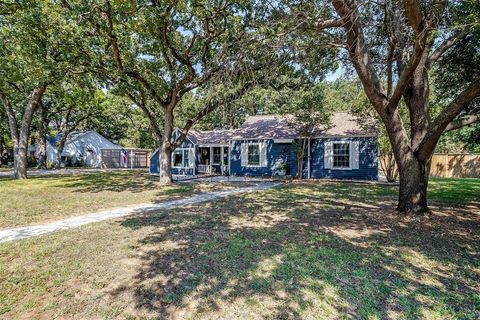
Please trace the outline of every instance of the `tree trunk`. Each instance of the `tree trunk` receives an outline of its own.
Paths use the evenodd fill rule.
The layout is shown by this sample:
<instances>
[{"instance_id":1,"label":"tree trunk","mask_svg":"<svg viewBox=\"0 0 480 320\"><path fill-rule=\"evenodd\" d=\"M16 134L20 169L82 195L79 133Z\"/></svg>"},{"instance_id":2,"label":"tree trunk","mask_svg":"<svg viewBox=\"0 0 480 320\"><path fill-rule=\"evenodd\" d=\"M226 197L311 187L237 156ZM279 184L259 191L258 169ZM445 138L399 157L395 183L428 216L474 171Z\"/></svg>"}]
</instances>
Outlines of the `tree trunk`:
<instances>
[{"instance_id":1,"label":"tree trunk","mask_svg":"<svg viewBox=\"0 0 480 320\"><path fill-rule=\"evenodd\" d=\"M16 147L14 147L14 178L17 179L27 179L27 170L28 164L27 155L28 143L28 139L25 139L21 138L18 143Z\"/></svg>"},{"instance_id":2,"label":"tree trunk","mask_svg":"<svg viewBox=\"0 0 480 320\"><path fill-rule=\"evenodd\" d=\"M427 201L427 191L429 166L432 150L429 157L425 160L418 157L411 148L409 136L403 126L402 120L398 110L391 113L389 112L383 114L383 119L398 169L400 181L399 200L397 208L400 212L417 214L429 212Z\"/></svg>"},{"instance_id":3,"label":"tree trunk","mask_svg":"<svg viewBox=\"0 0 480 320\"><path fill-rule=\"evenodd\" d=\"M171 161L172 151L170 147L170 146L165 147L167 145L164 140L164 142L160 148L159 158L159 169L160 183L165 185L170 184L174 181L173 180L171 170L171 165L172 165Z\"/></svg>"},{"instance_id":4,"label":"tree trunk","mask_svg":"<svg viewBox=\"0 0 480 320\"><path fill-rule=\"evenodd\" d=\"M4 143L5 144L3 135L0 131L0 166L3 165L4 153L4 151L7 149L4 147Z\"/></svg>"},{"instance_id":5,"label":"tree trunk","mask_svg":"<svg viewBox=\"0 0 480 320\"><path fill-rule=\"evenodd\" d=\"M57 150L57 161L55 167L56 169L60 169L61 167L62 159L62 155L66 142L67 138L67 134L63 134L62 138L59 143Z\"/></svg>"},{"instance_id":6,"label":"tree trunk","mask_svg":"<svg viewBox=\"0 0 480 320\"><path fill-rule=\"evenodd\" d=\"M172 139L173 127L173 110L169 108L165 109L164 129L161 146L159 148L159 179L161 184L171 184L173 181L171 170L172 163L171 158L173 149L171 143Z\"/></svg>"},{"instance_id":7,"label":"tree trunk","mask_svg":"<svg viewBox=\"0 0 480 320\"><path fill-rule=\"evenodd\" d=\"M300 180L304 179L303 178L303 166L305 153L306 143L306 139L302 139L300 143L299 141L297 156L297 178Z\"/></svg>"},{"instance_id":8,"label":"tree trunk","mask_svg":"<svg viewBox=\"0 0 480 320\"><path fill-rule=\"evenodd\" d=\"M27 179L27 156L28 140L30 132L30 127L33 116L47 87L43 86L33 90L28 103L25 108L20 127L19 129L15 113L10 101L4 93L0 91L0 99L4 105L7 114L12 140L14 144L14 175L15 179Z\"/></svg>"},{"instance_id":9,"label":"tree trunk","mask_svg":"<svg viewBox=\"0 0 480 320\"><path fill-rule=\"evenodd\" d=\"M47 111L45 105L42 103L40 103L41 112L40 135L39 147L38 158L38 167L41 169L47 169L46 161L47 159L46 151L47 145L46 147L47 139L47 126L48 128Z\"/></svg>"},{"instance_id":10,"label":"tree trunk","mask_svg":"<svg viewBox=\"0 0 480 320\"><path fill-rule=\"evenodd\" d=\"M428 213L429 211L427 200L427 191L429 171L429 164L421 161L413 157L413 158L399 165L400 179L399 197L397 210L401 212L408 213L421 214Z\"/></svg>"}]
</instances>

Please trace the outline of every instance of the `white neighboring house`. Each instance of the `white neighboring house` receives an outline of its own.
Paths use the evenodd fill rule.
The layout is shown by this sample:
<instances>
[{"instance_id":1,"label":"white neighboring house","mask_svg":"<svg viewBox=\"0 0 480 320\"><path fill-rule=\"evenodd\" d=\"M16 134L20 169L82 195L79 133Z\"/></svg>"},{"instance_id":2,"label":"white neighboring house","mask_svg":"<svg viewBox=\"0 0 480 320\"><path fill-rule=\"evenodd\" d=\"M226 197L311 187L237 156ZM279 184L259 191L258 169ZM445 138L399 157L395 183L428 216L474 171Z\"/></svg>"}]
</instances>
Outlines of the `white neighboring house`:
<instances>
[{"instance_id":1,"label":"white neighboring house","mask_svg":"<svg viewBox=\"0 0 480 320\"><path fill-rule=\"evenodd\" d=\"M75 163L79 160L83 161L83 166L93 167L97 168L102 167L102 154L101 149L121 149L122 147L113 143L95 131L85 131L83 132L74 132L70 134L65 144L62 154L63 159L71 159L72 163ZM47 138L47 161L57 164L57 144L61 138L61 134L56 136ZM29 147L29 152L35 152L35 156L38 157L39 149L38 143Z\"/></svg>"}]
</instances>

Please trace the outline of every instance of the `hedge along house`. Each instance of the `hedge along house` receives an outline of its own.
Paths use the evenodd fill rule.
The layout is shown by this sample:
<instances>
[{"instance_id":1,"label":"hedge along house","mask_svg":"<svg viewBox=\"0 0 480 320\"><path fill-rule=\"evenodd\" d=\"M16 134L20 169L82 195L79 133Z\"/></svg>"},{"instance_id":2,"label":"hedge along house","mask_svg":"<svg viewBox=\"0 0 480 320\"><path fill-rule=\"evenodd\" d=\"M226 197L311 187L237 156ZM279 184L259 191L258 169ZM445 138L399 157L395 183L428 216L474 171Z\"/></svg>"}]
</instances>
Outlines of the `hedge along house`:
<instances>
[{"instance_id":1,"label":"hedge along house","mask_svg":"<svg viewBox=\"0 0 480 320\"><path fill-rule=\"evenodd\" d=\"M276 115L250 116L238 130L191 131L182 145L174 151L172 162L172 173L179 175L192 175L217 173L238 176L266 176L285 175L298 176L297 163L297 147L302 138L297 129L289 124L288 117ZM317 134L307 140L307 148L303 161L302 178L323 178L373 180L378 180L378 144L376 134L362 129L348 113L339 112L333 114L331 119L332 125L330 129L325 130L319 129ZM158 174L158 149L152 156L149 170L153 174Z\"/></svg>"}]
</instances>

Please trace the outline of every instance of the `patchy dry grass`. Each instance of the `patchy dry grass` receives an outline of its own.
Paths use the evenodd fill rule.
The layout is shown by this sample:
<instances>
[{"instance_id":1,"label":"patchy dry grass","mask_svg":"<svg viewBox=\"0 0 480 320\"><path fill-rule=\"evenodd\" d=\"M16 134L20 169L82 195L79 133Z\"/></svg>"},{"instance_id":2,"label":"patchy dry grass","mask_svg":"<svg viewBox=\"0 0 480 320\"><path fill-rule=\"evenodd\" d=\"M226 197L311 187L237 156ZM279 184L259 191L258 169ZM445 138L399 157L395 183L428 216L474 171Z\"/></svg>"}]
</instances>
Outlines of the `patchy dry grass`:
<instances>
[{"instance_id":1,"label":"patchy dry grass","mask_svg":"<svg viewBox=\"0 0 480 320\"><path fill-rule=\"evenodd\" d=\"M105 209L143 203L163 201L167 199L176 199L200 192L204 192L214 188L232 188L236 185L228 184L216 184L186 183L163 187L159 185L154 177L149 176L147 172L133 171L118 171L120 172L96 173L60 176L56 175L31 177L27 180L0 179L0 229L4 228L49 222L68 217L94 212Z\"/></svg>"},{"instance_id":2,"label":"patchy dry grass","mask_svg":"<svg viewBox=\"0 0 480 320\"><path fill-rule=\"evenodd\" d=\"M0 315L6 318L94 318L147 319L166 318L189 319L210 318L233 319L291 318L330 319L478 319L480 307L479 285L480 281L480 203L464 199L453 206L441 201L441 192L449 192L446 180L437 182L445 191L438 191L432 206L433 216L426 218L410 218L399 216L392 210L395 203L395 189L369 185L342 183L294 183L266 191L232 197L205 204L104 222L46 236L0 245Z\"/></svg>"}]
</instances>

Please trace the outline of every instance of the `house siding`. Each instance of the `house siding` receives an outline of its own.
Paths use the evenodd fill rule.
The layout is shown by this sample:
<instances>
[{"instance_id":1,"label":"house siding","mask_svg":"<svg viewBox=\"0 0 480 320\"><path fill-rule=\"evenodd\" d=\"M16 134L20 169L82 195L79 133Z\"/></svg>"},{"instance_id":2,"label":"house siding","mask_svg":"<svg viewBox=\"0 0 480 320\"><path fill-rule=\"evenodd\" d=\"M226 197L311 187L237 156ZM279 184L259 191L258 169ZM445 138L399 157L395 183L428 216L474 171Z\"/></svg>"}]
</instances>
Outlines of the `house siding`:
<instances>
[{"instance_id":1,"label":"house siding","mask_svg":"<svg viewBox=\"0 0 480 320\"><path fill-rule=\"evenodd\" d=\"M151 155L150 162L150 166L149 170L150 174L159 174L159 149L158 149ZM194 169L192 168L171 168L171 170L172 174L177 175L193 175L194 173ZM197 157L197 150L194 145L190 140L186 139L180 146L179 148L195 148L195 157ZM195 161L195 167L197 164L197 158Z\"/></svg>"},{"instance_id":2,"label":"house siding","mask_svg":"<svg viewBox=\"0 0 480 320\"><path fill-rule=\"evenodd\" d=\"M369 180L378 180L378 143L376 137L344 137L342 138L319 138L311 139L310 144L310 178L316 178L346 179ZM233 140L230 144L230 174L234 176L271 176L274 172L274 165L280 160L285 161L288 167L287 174L297 177L297 147L295 143L275 143L273 139L267 139L259 140L249 139L247 140ZM359 141L359 168L346 170L340 169L325 169L324 164L324 149L327 141ZM241 147L242 143L265 143L267 149L266 156L266 166L260 167L254 167L242 166L241 161ZM155 174L159 174L158 157L158 149L152 155L150 163L150 173ZM198 148L187 139L181 146L181 148L195 148L195 167L199 164L198 153ZM179 175L194 175L194 169L190 168L184 169L172 168L172 174ZM303 174L304 179L308 177L308 162L306 157L304 161Z\"/></svg>"},{"instance_id":3,"label":"house siding","mask_svg":"<svg viewBox=\"0 0 480 320\"><path fill-rule=\"evenodd\" d=\"M103 164L101 154L101 149L120 149L120 146L113 143L101 135L94 131L88 131L71 140L67 141L63 149L62 154L63 157L72 157L72 164L75 165L80 158L83 162L83 166L98 167L96 168L102 167ZM58 140L56 137L49 137L47 140L47 160L53 163L57 163L57 149L55 145ZM39 146L35 144L35 153L38 158ZM92 151L92 157L87 159L88 150Z\"/></svg>"},{"instance_id":4,"label":"house siding","mask_svg":"<svg viewBox=\"0 0 480 320\"><path fill-rule=\"evenodd\" d=\"M274 165L280 160L285 161L290 169L290 174L296 174L296 152L294 146L290 143L274 143L272 139L264 140L236 140L231 142L230 149L230 171L231 175L248 176L271 176L274 172ZM267 150L266 156L267 158L267 165L264 167L246 167L241 165L241 143L265 143Z\"/></svg>"},{"instance_id":5,"label":"house siding","mask_svg":"<svg viewBox=\"0 0 480 320\"><path fill-rule=\"evenodd\" d=\"M317 139L312 139L311 144L311 178L351 179L366 180L378 180L378 145L377 138L371 137L366 137L356 138L353 137L349 138L339 138ZM359 141L359 169L344 170L342 169L325 169L324 164L324 145L326 141Z\"/></svg>"}]
</instances>

